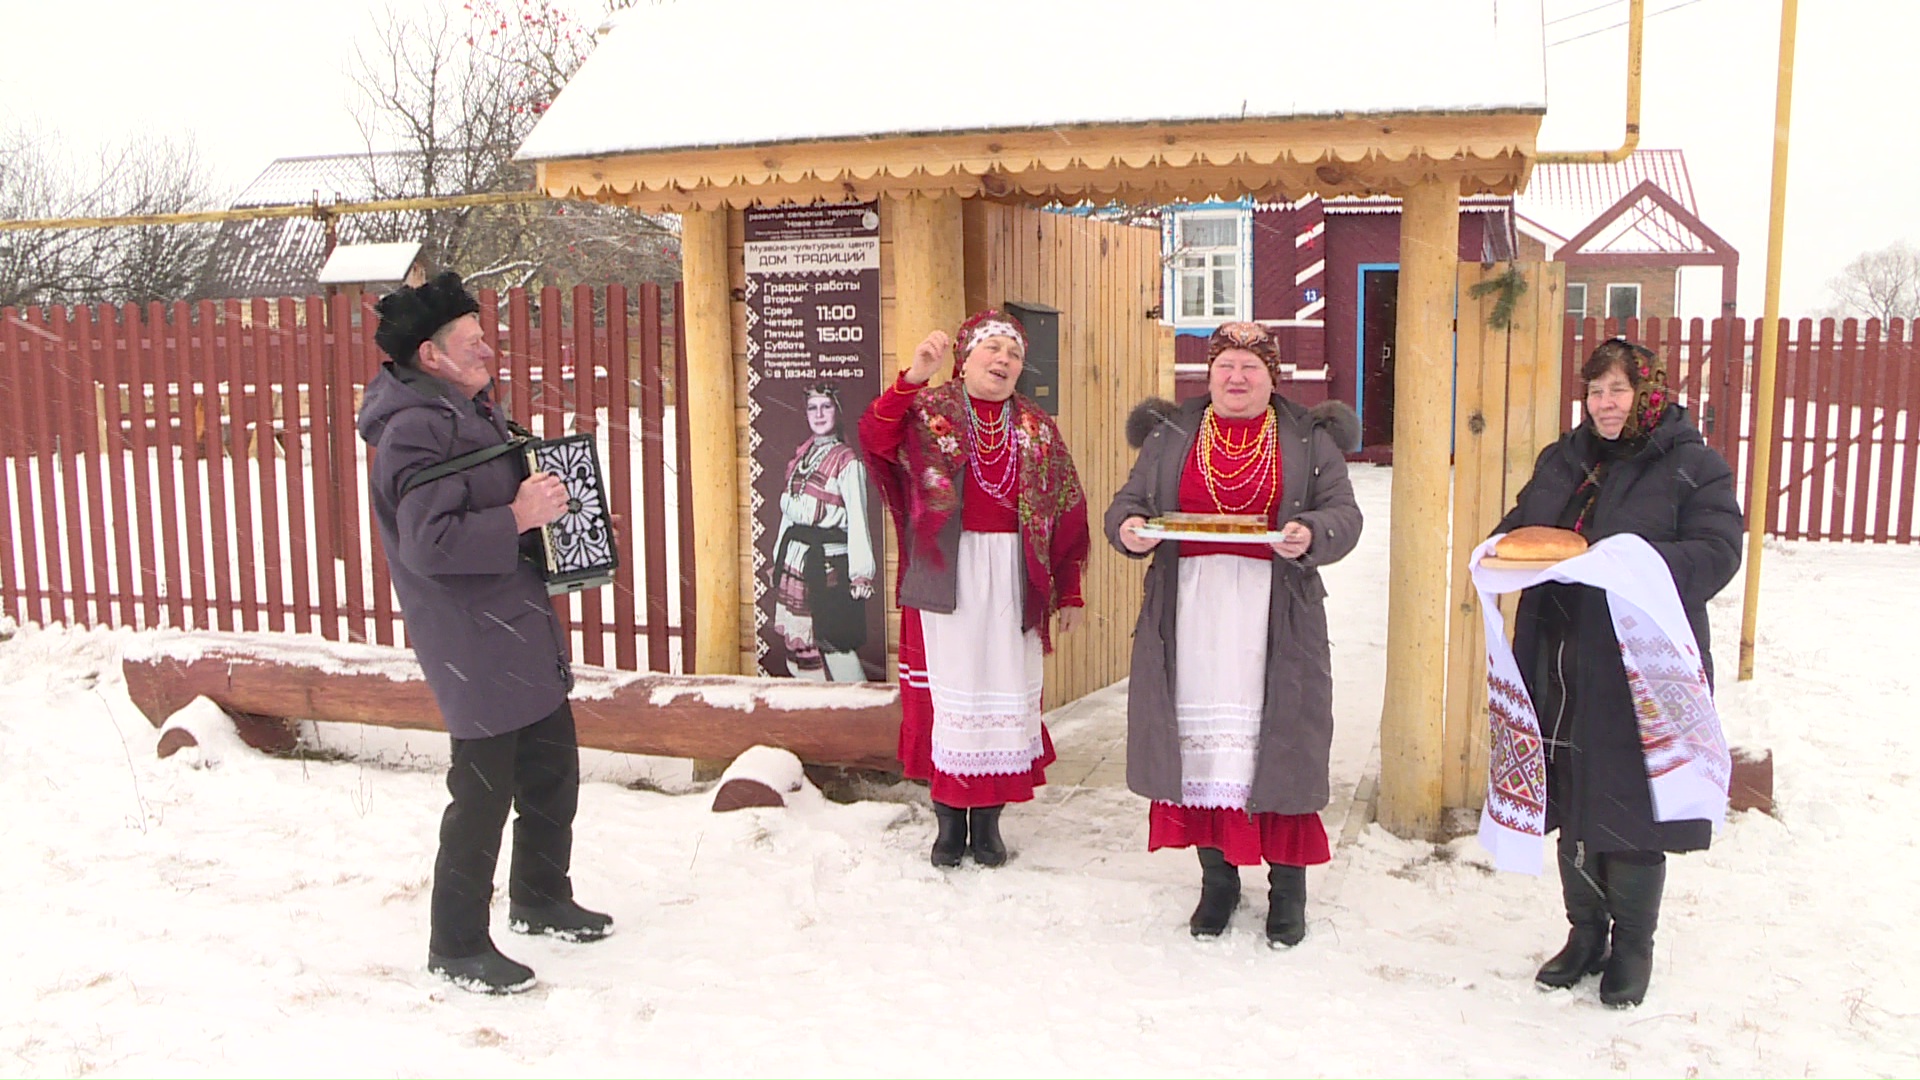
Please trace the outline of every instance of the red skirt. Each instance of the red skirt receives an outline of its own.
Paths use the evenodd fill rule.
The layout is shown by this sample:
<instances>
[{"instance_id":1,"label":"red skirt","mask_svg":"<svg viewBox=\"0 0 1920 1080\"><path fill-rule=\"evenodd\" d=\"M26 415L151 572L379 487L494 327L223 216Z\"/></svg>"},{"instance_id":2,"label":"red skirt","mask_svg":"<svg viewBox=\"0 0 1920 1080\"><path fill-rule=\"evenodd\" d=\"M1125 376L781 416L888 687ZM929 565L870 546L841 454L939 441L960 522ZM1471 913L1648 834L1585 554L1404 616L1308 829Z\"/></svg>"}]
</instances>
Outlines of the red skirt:
<instances>
[{"instance_id":1,"label":"red skirt","mask_svg":"<svg viewBox=\"0 0 1920 1080\"><path fill-rule=\"evenodd\" d=\"M1045 768L1057 759L1046 725L1041 726L1042 754L1033 761L1028 772L1002 775L957 776L937 770L932 763L933 704L927 680L924 643L918 610L903 607L898 658L902 713L897 754L906 777L928 781L932 800L949 806L972 809L1033 800L1036 788L1045 783Z\"/></svg>"},{"instance_id":2,"label":"red skirt","mask_svg":"<svg viewBox=\"0 0 1920 1080\"><path fill-rule=\"evenodd\" d=\"M1295 814L1259 813L1251 815L1242 810L1185 807L1157 801L1150 805L1148 851L1164 848L1207 847L1220 849L1233 866L1252 866L1264 863L1305 867L1330 862L1329 841L1318 813Z\"/></svg>"}]
</instances>

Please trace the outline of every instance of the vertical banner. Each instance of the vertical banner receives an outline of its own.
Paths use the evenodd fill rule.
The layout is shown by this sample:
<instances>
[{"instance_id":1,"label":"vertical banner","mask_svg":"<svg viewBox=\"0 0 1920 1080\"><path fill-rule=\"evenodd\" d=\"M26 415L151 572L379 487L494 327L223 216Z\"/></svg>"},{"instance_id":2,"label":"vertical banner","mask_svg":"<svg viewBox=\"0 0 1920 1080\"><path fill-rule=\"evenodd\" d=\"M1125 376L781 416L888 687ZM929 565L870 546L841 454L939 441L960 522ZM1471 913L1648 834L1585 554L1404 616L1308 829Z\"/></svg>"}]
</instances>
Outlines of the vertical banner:
<instances>
[{"instance_id":1,"label":"vertical banner","mask_svg":"<svg viewBox=\"0 0 1920 1080\"><path fill-rule=\"evenodd\" d=\"M879 216L873 202L746 211L744 241L751 501L758 664L763 674L833 681L880 681L885 675L886 641L879 575L883 572L881 506L858 451L857 421L877 393L881 363Z\"/></svg>"}]
</instances>

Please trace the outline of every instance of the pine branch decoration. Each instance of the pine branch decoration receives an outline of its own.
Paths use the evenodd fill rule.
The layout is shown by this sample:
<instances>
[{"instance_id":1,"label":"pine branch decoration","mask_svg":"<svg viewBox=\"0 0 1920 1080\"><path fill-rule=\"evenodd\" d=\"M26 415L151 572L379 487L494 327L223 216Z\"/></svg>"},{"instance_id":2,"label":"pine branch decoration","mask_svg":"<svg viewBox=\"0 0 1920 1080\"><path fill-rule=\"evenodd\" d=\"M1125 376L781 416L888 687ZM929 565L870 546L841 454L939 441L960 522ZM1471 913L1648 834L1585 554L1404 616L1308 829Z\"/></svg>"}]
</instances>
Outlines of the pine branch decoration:
<instances>
[{"instance_id":1,"label":"pine branch decoration","mask_svg":"<svg viewBox=\"0 0 1920 1080\"><path fill-rule=\"evenodd\" d=\"M1495 301L1487 316L1487 325L1493 329L1504 330L1511 328L1518 300L1527 291L1528 283L1516 266L1509 266L1503 274L1469 287L1469 295L1476 300L1491 294L1497 293Z\"/></svg>"}]
</instances>

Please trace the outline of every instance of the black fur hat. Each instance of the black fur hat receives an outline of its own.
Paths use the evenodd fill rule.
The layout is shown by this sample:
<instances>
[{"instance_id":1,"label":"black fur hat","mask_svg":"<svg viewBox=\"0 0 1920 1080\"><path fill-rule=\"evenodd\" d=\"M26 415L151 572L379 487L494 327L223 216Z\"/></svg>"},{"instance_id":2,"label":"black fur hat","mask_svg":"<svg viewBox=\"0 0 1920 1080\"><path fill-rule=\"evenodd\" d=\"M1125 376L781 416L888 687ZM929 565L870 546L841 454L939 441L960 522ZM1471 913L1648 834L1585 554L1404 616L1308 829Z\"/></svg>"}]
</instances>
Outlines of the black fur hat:
<instances>
[{"instance_id":1,"label":"black fur hat","mask_svg":"<svg viewBox=\"0 0 1920 1080\"><path fill-rule=\"evenodd\" d=\"M465 315L479 313L478 301L465 289L459 274L447 270L419 287L402 287L382 298L376 306L380 321L375 333L375 341L396 363L414 365L419 346L448 324Z\"/></svg>"}]
</instances>

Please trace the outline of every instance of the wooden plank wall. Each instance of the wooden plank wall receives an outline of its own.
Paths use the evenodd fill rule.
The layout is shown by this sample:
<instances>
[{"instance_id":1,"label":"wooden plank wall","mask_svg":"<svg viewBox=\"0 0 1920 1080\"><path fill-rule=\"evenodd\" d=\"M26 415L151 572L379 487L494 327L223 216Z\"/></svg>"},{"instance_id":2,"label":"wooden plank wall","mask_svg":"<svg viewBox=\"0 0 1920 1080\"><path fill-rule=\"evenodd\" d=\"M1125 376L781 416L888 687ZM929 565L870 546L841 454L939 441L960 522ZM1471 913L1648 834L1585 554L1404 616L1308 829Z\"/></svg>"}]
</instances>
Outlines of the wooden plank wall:
<instances>
[{"instance_id":1,"label":"wooden plank wall","mask_svg":"<svg viewBox=\"0 0 1920 1080\"><path fill-rule=\"evenodd\" d=\"M1084 586L1088 614L1080 631L1059 639L1045 671L1047 706L1057 707L1127 677L1132 629L1138 612L1144 563L1122 558L1105 542L1100 525L1108 504L1129 473L1135 454L1125 441L1125 421L1133 406L1149 396L1172 397L1172 335L1148 313L1160 303L1159 234L1153 230L1022 208L978 203L966 207L968 310L1017 300L1044 304L1060 310L1060 424L1087 492L1093 547Z\"/></svg>"},{"instance_id":2,"label":"wooden plank wall","mask_svg":"<svg viewBox=\"0 0 1920 1080\"><path fill-rule=\"evenodd\" d=\"M1552 263L1462 264L1459 269L1452 534L1446 705L1443 750L1443 803L1450 808L1477 808L1485 799L1488 744L1485 641L1478 596L1467 572L1467 558L1507 511L1530 475L1538 452L1562 432L1561 338L1565 266ZM1518 299L1510 326L1496 329L1487 322L1496 296L1472 297L1471 287L1504 274L1510 266L1517 267L1528 288ZM1502 605L1510 626L1515 600L1506 598Z\"/></svg>"}]
</instances>

